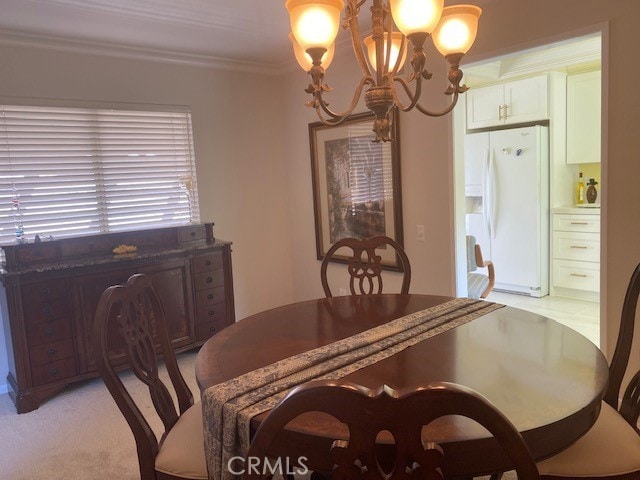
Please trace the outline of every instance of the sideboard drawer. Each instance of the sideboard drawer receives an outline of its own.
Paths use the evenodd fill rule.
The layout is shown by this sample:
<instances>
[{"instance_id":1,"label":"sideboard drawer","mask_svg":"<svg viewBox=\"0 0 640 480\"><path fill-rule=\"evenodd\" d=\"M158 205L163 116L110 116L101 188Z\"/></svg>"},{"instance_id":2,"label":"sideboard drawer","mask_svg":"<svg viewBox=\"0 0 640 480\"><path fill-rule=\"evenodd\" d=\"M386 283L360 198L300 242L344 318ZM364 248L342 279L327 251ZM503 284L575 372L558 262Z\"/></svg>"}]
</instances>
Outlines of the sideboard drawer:
<instances>
[{"instance_id":1,"label":"sideboard drawer","mask_svg":"<svg viewBox=\"0 0 640 480\"><path fill-rule=\"evenodd\" d=\"M197 306L202 306L211 305L225 301L225 286L219 286L217 287L205 290L201 290L196 292L196 302Z\"/></svg>"},{"instance_id":2,"label":"sideboard drawer","mask_svg":"<svg viewBox=\"0 0 640 480\"><path fill-rule=\"evenodd\" d=\"M22 293L22 302L27 305L36 302L44 302L53 300L59 298L65 297L68 291L68 287L67 283L58 281L59 282L44 282L24 285L21 289Z\"/></svg>"},{"instance_id":3,"label":"sideboard drawer","mask_svg":"<svg viewBox=\"0 0 640 480\"><path fill-rule=\"evenodd\" d=\"M214 254L198 256L192 259L192 264L194 273L199 273L207 271L211 271L221 269L223 268L223 259L221 253L214 253Z\"/></svg>"},{"instance_id":4,"label":"sideboard drawer","mask_svg":"<svg viewBox=\"0 0 640 480\"><path fill-rule=\"evenodd\" d=\"M37 366L32 368L32 379L34 386L43 385L74 376L77 372L75 358L68 358Z\"/></svg>"},{"instance_id":5,"label":"sideboard drawer","mask_svg":"<svg viewBox=\"0 0 640 480\"><path fill-rule=\"evenodd\" d=\"M49 322L26 326L27 339L29 346L33 346L65 339L70 338L72 334L72 331L69 319L65 318Z\"/></svg>"},{"instance_id":6,"label":"sideboard drawer","mask_svg":"<svg viewBox=\"0 0 640 480\"><path fill-rule=\"evenodd\" d=\"M219 320L226 323L226 306L224 302L211 305L198 306L197 323L203 323L210 322L215 320Z\"/></svg>"},{"instance_id":7,"label":"sideboard drawer","mask_svg":"<svg viewBox=\"0 0 640 480\"><path fill-rule=\"evenodd\" d=\"M30 361L32 366L42 365L62 359L74 356L74 345L72 339L68 339L41 345L35 346L30 349Z\"/></svg>"},{"instance_id":8,"label":"sideboard drawer","mask_svg":"<svg viewBox=\"0 0 640 480\"><path fill-rule=\"evenodd\" d=\"M211 272L205 272L198 274L194 274L195 282L194 282L196 291L213 288L213 287L220 286L224 284L224 270L216 270Z\"/></svg>"},{"instance_id":9,"label":"sideboard drawer","mask_svg":"<svg viewBox=\"0 0 640 480\"><path fill-rule=\"evenodd\" d=\"M178 230L178 240L180 244L186 243L202 241L206 240L206 231L204 225L193 225L195 226L179 227Z\"/></svg>"},{"instance_id":10,"label":"sideboard drawer","mask_svg":"<svg viewBox=\"0 0 640 480\"><path fill-rule=\"evenodd\" d=\"M66 299L54 299L56 300L41 302L32 302L24 304L25 323L30 324L35 324L49 321L60 318L67 317L69 314L69 306Z\"/></svg>"},{"instance_id":11,"label":"sideboard drawer","mask_svg":"<svg viewBox=\"0 0 640 480\"><path fill-rule=\"evenodd\" d=\"M204 322L198 323L196 328L197 332L197 338L200 340L206 340L226 327L228 324L225 319L218 318L213 320Z\"/></svg>"}]
</instances>

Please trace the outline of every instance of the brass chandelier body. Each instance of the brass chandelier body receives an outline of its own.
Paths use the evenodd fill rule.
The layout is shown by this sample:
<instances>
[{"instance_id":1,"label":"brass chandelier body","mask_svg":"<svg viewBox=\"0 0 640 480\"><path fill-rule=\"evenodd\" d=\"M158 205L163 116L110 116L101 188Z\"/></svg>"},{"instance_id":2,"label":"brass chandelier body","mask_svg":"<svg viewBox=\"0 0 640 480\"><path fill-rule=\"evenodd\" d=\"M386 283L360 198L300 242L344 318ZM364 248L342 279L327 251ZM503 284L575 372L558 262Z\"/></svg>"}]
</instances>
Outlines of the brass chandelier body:
<instances>
[{"instance_id":1,"label":"brass chandelier body","mask_svg":"<svg viewBox=\"0 0 640 480\"><path fill-rule=\"evenodd\" d=\"M421 31L411 32L406 35L394 31L394 20L389 2L395 0L374 0L371 7L372 33L364 42L368 44L369 62L361 38L359 20L361 9L368 0L347 0L342 27L350 31L353 49L362 74L348 108L342 112L336 112L330 109L323 95L333 89L325 81L325 67L328 48L324 46L310 46L304 50L310 59L308 72L311 77L311 82L305 91L313 97L306 105L314 108L321 122L330 125L338 125L351 115L358 103L366 86L364 97L366 107L375 114L374 129L376 142L393 140L390 135L395 105L404 112L415 109L428 116L442 116L452 111L462 93L469 88L461 84L463 74L459 67L461 59L471 45L461 47L459 51L448 51L435 44L450 64L448 75L449 85L444 93L452 98L449 105L441 111L431 111L419 103L424 80L428 80L433 76L426 68L426 56L423 43L431 36L431 32ZM406 76L398 75L410 47L411 53L409 72ZM481 11L478 7L466 5L453 7L448 9L470 9L475 16L475 27ZM314 0L289 0L286 5L289 10L291 3L310 3ZM399 88L407 98L403 103L398 94ZM292 39L295 49L300 49L301 45L296 45L297 37ZM300 64L306 69L307 65L300 61L300 54L295 52ZM475 30L470 33L472 43L475 36ZM443 1L434 0L442 8ZM292 15L292 26L295 32L294 20ZM446 16L442 14L441 23ZM337 0L325 0L332 3Z\"/></svg>"}]
</instances>

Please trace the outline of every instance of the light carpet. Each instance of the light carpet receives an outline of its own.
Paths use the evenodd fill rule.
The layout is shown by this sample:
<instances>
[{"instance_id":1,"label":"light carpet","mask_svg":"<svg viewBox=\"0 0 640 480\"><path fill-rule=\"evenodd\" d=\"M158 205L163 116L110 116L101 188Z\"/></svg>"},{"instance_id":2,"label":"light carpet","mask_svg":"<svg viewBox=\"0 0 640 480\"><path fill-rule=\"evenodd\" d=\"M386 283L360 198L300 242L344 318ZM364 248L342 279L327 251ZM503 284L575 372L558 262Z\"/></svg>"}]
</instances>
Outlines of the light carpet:
<instances>
[{"instance_id":1,"label":"light carpet","mask_svg":"<svg viewBox=\"0 0 640 480\"><path fill-rule=\"evenodd\" d=\"M45 402L35 411L18 415L8 394L0 395L0 478L4 480L85 480L102 479L139 480L139 473L135 445L130 429L100 378L73 385L60 394ZM129 371L120 375L158 436L163 431L161 421L156 415L146 388ZM178 354L178 364L196 399L199 395L194 373L196 351ZM167 378L165 371L162 371L163 378Z\"/></svg>"}]
</instances>

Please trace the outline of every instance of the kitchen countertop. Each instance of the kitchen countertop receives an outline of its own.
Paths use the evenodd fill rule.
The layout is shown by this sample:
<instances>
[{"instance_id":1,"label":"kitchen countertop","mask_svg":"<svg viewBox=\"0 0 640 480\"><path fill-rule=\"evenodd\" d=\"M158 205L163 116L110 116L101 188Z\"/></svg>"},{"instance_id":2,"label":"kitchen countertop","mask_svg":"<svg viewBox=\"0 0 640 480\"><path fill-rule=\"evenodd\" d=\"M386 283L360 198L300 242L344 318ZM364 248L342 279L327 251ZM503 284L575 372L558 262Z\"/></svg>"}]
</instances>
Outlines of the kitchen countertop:
<instances>
[{"instance_id":1,"label":"kitchen countertop","mask_svg":"<svg viewBox=\"0 0 640 480\"><path fill-rule=\"evenodd\" d=\"M600 215L600 203L596 204L586 204L583 207L573 206L556 207L551 209L551 213L556 214L585 214Z\"/></svg>"}]
</instances>

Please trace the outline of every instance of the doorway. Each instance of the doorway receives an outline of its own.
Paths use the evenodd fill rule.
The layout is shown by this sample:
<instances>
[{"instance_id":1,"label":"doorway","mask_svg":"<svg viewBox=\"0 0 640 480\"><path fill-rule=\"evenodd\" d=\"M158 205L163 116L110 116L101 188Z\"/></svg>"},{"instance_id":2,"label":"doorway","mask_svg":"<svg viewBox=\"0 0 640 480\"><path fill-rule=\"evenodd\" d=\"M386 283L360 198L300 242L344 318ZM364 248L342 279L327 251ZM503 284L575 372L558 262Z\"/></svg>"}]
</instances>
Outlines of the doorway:
<instances>
[{"instance_id":1,"label":"doorway","mask_svg":"<svg viewBox=\"0 0 640 480\"><path fill-rule=\"evenodd\" d=\"M588 88L600 90L602 66L602 34L599 32L521 51L465 66L465 83L472 88L465 96L464 106L454 111L454 135L456 227L456 276L458 296L467 296L467 266L466 235L470 234L482 238L484 259L498 258L502 264L494 262L496 270L496 288L486 299L543 314L579 331L598 345L600 341L600 263L600 202L580 204L577 197L578 179L581 172L585 186L592 178L595 190L602 186L600 157L601 147L585 143L596 138L593 132L586 135L587 126L576 126L576 114L579 121L587 118L579 109L587 104L582 99L576 100L577 91L584 96L585 80L592 81ZM478 222L491 216L485 210L490 203L482 183L469 178L469 168L465 169L470 134L486 134L536 125L548 130L548 173L539 180L548 189L548 206L541 209L539 251L542 289L535 293L536 286L509 284L507 275L500 278L500 268L506 274L511 266L518 263L516 256L512 262L504 251L492 252L492 243L499 229L493 225L478 227ZM495 100L489 96L504 95L495 106L501 118L517 87L525 92L525 100L520 105L518 119L490 118L481 109ZM535 112L534 98L539 90L531 90L532 79L544 80L545 112ZM519 148L500 147L500 156L516 158ZM494 198L494 206L518 208L517 201L502 202ZM599 98L594 108L599 121L602 102ZM575 144L582 148L582 155L575 157ZM518 214L511 211L502 218L517 218ZM596 139L600 139L601 128L598 122ZM526 117L525 105L534 115ZM589 158L585 158L584 151L595 153ZM587 218L590 226L582 225ZM515 179L516 184L527 179ZM549 293L543 289L546 281ZM593 100L590 93L586 98Z\"/></svg>"}]
</instances>

